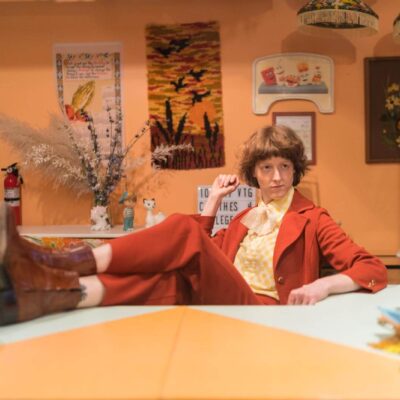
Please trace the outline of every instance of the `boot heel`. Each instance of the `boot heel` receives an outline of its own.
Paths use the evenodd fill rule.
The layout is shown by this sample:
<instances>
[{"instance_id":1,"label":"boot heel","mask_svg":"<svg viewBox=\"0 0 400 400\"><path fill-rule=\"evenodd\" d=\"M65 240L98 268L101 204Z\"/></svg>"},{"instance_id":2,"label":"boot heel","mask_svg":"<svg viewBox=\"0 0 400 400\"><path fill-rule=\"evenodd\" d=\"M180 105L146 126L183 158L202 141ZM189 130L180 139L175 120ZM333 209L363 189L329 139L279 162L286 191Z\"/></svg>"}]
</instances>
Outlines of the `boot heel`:
<instances>
[{"instance_id":1,"label":"boot heel","mask_svg":"<svg viewBox=\"0 0 400 400\"><path fill-rule=\"evenodd\" d=\"M5 265L0 262L0 293L4 291L9 290L13 287L12 286L8 277L5 270Z\"/></svg>"},{"instance_id":2,"label":"boot heel","mask_svg":"<svg viewBox=\"0 0 400 400\"><path fill-rule=\"evenodd\" d=\"M14 323L18 321L18 310L16 297L10 281L4 269L4 265L0 263L0 326L6 325Z\"/></svg>"},{"instance_id":3,"label":"boot heel","mask_svg":"<svg viewBox=\"0 0 400 400\"><path fill-rule=\"evenodd\" d=\"M13 290L0 291L0 326L12 324L18 322L18 310L16 298L15 293Z\"/></svg>"}]
</instances>

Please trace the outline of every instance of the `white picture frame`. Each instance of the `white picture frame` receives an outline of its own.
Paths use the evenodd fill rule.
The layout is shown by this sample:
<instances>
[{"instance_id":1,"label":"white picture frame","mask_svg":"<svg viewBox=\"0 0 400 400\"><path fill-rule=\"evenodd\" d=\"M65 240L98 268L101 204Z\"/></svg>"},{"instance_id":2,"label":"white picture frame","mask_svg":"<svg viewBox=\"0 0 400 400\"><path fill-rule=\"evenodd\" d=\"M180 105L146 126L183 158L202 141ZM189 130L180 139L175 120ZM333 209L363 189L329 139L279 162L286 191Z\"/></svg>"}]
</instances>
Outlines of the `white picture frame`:
<instances>
[{"instance_id":1,"label":"white picture frame","mask_svg":"<svg viewBox=\"0 0 400 400\"><path fill-rule=\"evenodd\" d=\"M277 101L295 99L301 99L311 101L315 103L321 113L330 113L334 112L334 66L333 61L330 57L309 53L280 53L256 59L253 64L253 112L256 114L264 114L268 113L270 106Z\"/></svg>"}]
</instances>

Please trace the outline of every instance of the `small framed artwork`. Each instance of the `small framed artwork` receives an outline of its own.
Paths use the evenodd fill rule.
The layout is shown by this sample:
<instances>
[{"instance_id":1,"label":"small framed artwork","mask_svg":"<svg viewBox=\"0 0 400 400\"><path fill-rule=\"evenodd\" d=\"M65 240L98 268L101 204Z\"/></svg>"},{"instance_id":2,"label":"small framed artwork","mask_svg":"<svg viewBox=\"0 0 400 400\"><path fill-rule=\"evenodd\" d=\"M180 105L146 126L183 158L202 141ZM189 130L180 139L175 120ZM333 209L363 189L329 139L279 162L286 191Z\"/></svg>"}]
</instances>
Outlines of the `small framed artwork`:
<instances>
[{"instance_id":1,"label":"small framed artwork","mask_svg":"<svg viewBox=\"0 0 400 400\"><path fill-rule=\"evenodd\" d=\"M316 163L315 126L315 112L272 112L272 118L273 124L279 125L283 125L287 126L295 131L302 140L305 148L305 153L310 165L315 165Z\"/></svg>"},{"instance_id":2,"label":"small framed artwork","mask_svg":"<svg viewBox=\"0 0 400 400\"><path fill-rule=\"evenodd\" d=\"M400 162L400 57L374 57L374 58L364 58L365 86L365 137L366 163L396 163Z\"/></svg>"}]
</instances>

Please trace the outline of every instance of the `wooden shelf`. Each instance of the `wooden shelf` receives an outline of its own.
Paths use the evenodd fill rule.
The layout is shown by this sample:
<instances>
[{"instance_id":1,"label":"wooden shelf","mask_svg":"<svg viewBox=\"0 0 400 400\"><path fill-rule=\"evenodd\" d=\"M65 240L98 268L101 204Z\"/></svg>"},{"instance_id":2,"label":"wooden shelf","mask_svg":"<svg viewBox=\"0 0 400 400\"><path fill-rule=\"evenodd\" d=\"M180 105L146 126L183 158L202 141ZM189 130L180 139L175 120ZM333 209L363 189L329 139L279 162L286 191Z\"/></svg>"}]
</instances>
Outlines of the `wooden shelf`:
<instances>
[{"instance_id":1,"label":"wooden shelf","mask_svg":"<svg viewBox=\"0 0 400 400\"><path fill-rule=\"evenodd\" d=\"M18 230L21 235L38 238L77 238L100 239L114 238L126 235L132 232L123 231L123 225L116 225L107 231L92 231L90 225L47 225L45 226L18 226ZM145 228L143 227L136 227L133 232L135 232Z\"/></svg>"}]
</instances>

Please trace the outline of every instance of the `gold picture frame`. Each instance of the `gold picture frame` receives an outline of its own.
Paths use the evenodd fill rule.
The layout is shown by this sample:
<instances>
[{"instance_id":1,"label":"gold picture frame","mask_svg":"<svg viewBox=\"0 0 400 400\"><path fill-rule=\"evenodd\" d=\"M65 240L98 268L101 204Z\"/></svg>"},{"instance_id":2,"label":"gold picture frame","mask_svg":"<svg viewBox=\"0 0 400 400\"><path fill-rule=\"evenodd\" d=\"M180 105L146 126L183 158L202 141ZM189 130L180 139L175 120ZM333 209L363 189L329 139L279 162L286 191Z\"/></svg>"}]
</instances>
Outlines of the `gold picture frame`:
<instances>
[{"instance_id":1,"label":"gold picture frame","mask_svg":"<svg viewBox=\"0 0 400 400\"><path fill-rule=\"evenodd\" d=\"M365 85L365 151L366 163L400 163L400 57L374 57L364 59Z\"/></svg>"}]
</instances>

